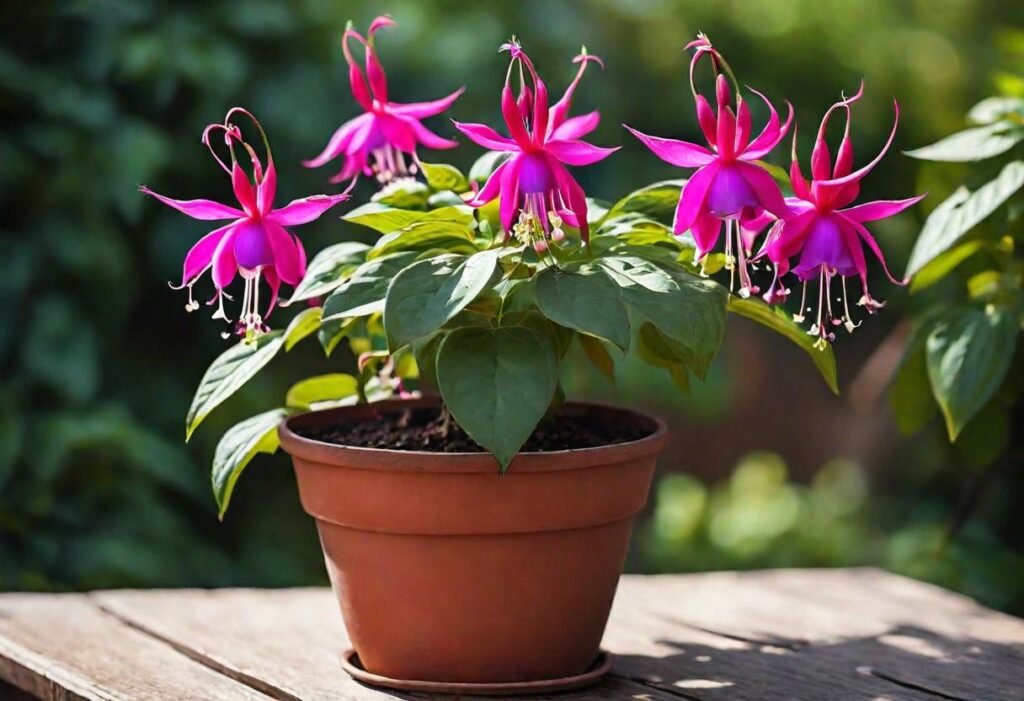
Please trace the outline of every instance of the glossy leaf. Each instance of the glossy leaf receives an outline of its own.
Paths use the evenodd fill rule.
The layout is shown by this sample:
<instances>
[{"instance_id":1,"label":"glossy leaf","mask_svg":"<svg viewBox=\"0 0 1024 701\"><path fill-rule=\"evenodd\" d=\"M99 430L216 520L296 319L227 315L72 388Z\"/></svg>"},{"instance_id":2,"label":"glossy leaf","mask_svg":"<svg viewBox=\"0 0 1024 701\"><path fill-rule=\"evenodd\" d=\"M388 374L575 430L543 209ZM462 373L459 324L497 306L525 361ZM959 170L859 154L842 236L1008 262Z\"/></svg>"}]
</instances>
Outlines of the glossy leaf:
<instances>
[{"instance_id":1,"label":"glossy leaf","mask_svg":"<svg viewBox=\"0 0 1024 701\"><path fill-rule=\"evenodd\" d=\"M671 227L682 188L687 180L680 179L657 182L642 188L627 195L612 206L605 218L607 222L628 213L639 213Z\"/></svg>"},{"instance_id":2,"label":"glossy leaf","mask_svg":"<svg viewBox=\"0 0 1024 701\"><path fill-rule=\"evenodd\" d=\"M285 334L285 350L289 351L300 341L315 332L320 328L323 311L321 307L311 307L304 310L294 317L286 329Z\"/></svg>"},{"instance_id":3,"label":"glossy leaf","mask_svg":"<svg viewBox=\"0 0 1024 701\"><path fill-rule=\"evenodd\" d=\"M467 259L457 256L440 256L417 262L398 273L389 287L384 309L384 325L390 347L395 350L412 341L435 331L461 311L480 294L492 279L497 269L497 250L487 250L475 254Z\"/></svg>"},{"instance_id":4,"label":"glossy leaf","mask_svg":"<svg viewBox=\"0 0 1024 701\"><path fill-rule=\"evenodd\" d=\"M311 377L298 382L289 389L286 396L286 404L289 408L302 409L309 409L314 403L329 401L337 401L354 396L358 393L358 382L354 376L342 373L335 373Z\"/></svg>"},{"instance_id":5,"label":"glossy leaf","mask_svg":"<svg viewBox=\"0 0 1024 701\"><path fill-rule=\"evenodd\" d=\"M1008 310L998 308L980 309L972 307L957 307L946 312L929 333L926 343L927 370L933 393L943 414L950 439L955 441L961 430L994 395L1005 377L1014 354L1019 328L1016 316Z\"/></svg>"},{"instance_id":6,"label":"glossy leaf","mask_svg":"<svg viewBox=\"0 0 1024 701\"><path fill-rule=\"evenodd\" d=\"M467 205L447 206L425 211L394 208L371 201L347 213L341 218L347 221L371 228L383 234L387 234L410 226L417 223L432 221L449 221L468 226L473 222L472 210Z\"/></svg>"},{"instance_id":7,"label":"glossy leaf","mask_svg":"<svg viewBox=\"0 0 1024 701\"><path fill-rule=\"evenodd\" d=\"M409 179L402 179L393 182L383 188L372 196L371 200L391 207L402 209L425 209L430 193L428 186L420 181Z\"/></svg>"},{"instance_id":8,"label":"glossy leaf","mask_svg":"<svg viewBox=\"0 0 1024 701\"><path fill-rule=\"evenodd\" d=\"M252 417L235 425L224 434L217 445L213 459L211 476L214 496L218 507L218 517L223 519L227 509L236 483L242 472L255 456L260 453L273 453L279 448L278 425L288 415L285 409L275 409Z\"/></svg>"},{"instance_id":9,"label":"glossy leaf","mask_svg":"<svg viewBox=\"0 0 1024 701\"><path fill-rule=\"evenodd\" d=\"M210 365L200 382L186 418L186 441L190 438L196 427L218 406L238 390L261 369L271 361L284 344L285 337L282 331L274 331L257 337L249 342L241 341L224 352Z\"/></svg>"},{"instance_id":10,"label":"glossy leaf","mask_svg":"<svg viewBox=\"0 0 1024 701\"><path fill-rule=\"evenodd\" d=\"M805 351L810 357L829 387L835 394L839 394L839 390L836 363L831 345L820 350L814 347L815 338L795 323L784 309L776 306L770 306L758 300L730 297L728 304L729 311L752 320L788 338Z\"/></svg>"},{"instance_id":11,"label":"glossy leaf","mask_svg":"<svg viewBox=\"0 0 1024 701\"><path fill-rule=\"evenodd\" d=\"M416 252L399 252L368 261L359 267L346 282L326 299L323 309L323 321L335 320L363 316L383 311L387 289L396 274L414 261Z\"/></svg>"},{"instance_id":12,"label":"glossy leaf","mask_svg":"<svg viewBox=\"0 0 1024 701\"><path fill-rule=\"evenodd\" d=\"M306 274L296 287L290 299L281 306L287 306L299 301L305 300L327 294L343 283L348 273L365 260L369 245L358 242L344 242L329 247L318 253L308 265Z\"/></svg>"},{"instance_id":13,"label":"glossy leaf","mask_svg":"<svg viewBox=\"0 0 1024 701\"><path fill-rule=\"evenodd\" d=\"M618 284L597 264L586 264L574 270L569 271L551 267L544 270L536 277L536 301L541 312L555 323L612 343L625 352L629 348L630 334L629 316L621 298Z\"/></svg>"},{"instance_id":14,"label":"glossy leaf","mask_svg":"<svg viewBox=\"0 0 1024 701\"><path fill-rule=\"evenodd\" d=\"M455 167L448 164L438 164L421 162L423 172L429 186L435 190L443 191L448 190L458 193L463 193L470 189L465 175Z\"/></svg>"},{"instance_id":15,"label":"glossy leaf","mask_svg":"<svg viewBox=\"0 0 1024 701\"><path fill-rule=\"evenodd\" d=\"M368 254L368 260L401 251L422 251L434 248L451 253L469 254L476 251L473 231L468 225L452 221L425 221L412 224L405 228L382 236Z\"/></svg>"},{"instance_id":16,"label":"glossy leaf","mask_svg":"<svg viewBox=\"0 0 1024 701\"><path fill-rule=\"evenodd\" d=\"M492 329L470 327L454 330L442 341L437 358L437 378L439 389L446 405L459 425L480 445L492 453L504 472L547 411L558 384L558 363L550 344L544 337L533 330L517 326L506 326Z\"/></svg>"},{"instance_id":17,"label":"glossy leaf","mask_svg":"<svg viewBox=\"0 0 1024 701\"><path fill-rule=\"evenodd\" d=\"M1013 161L1005 165L997 177L972 193L964 188L959 189L949 198L938 206L929 216L911 254L907 269L908 277L916 274L939 255L953 247L962 237L996 210L1024 185L1024 161Z\"/></svg>"},{"instance_id":18,"label":"glossy leaf","mask_svg":"<svg viewBox=\"0 0 1024 701\"><path fill-rule=\"evenodd\" d=\"M481 184L486 181L496 168L510 157L509 152L489 151L480 156L473 164L468 175L469 180Z\"/></svg>"}]
</instances>

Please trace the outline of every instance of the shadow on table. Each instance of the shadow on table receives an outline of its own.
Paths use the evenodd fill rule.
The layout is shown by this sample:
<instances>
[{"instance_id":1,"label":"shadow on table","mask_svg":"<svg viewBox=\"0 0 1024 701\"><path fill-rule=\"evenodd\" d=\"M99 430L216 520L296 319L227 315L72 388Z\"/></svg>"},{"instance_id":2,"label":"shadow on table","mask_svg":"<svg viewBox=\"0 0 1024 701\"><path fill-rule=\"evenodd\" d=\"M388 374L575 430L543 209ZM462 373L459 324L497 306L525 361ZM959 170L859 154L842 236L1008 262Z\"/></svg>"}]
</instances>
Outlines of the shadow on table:
<instances>
[{"instance_id":1,"label":"shadow on table","mask_svg":"<svg viewBox=\"0 0 1024 701\"><path fill-rule=\"evenodd\" d=\"M1024 701L1024 646L969 638L950 638L913 625L898 625L879 635L810 644L807 640L776 638L756 639L705 631L723 638L720 647L659 639L658 643L677 650L664 656L617 655L613 674L669 691L682 698L703 699L755 699L769 701L776 699L931 699L942 698L957 701Z\"/></svg>"}]
</instances>

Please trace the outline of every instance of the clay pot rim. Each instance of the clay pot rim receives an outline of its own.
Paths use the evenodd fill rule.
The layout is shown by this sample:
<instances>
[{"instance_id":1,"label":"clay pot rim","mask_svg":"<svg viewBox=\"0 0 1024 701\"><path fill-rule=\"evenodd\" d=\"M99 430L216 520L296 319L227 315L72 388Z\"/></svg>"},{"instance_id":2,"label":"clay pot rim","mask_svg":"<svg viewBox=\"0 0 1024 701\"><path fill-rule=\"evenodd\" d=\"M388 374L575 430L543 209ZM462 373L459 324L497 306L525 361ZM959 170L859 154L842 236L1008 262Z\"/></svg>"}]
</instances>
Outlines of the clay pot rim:
<instances>
[{"instance_id":1,"label":"clay pot rim","mask_svg":"<svg viewBox=\"0 0 1024 701\"><path fill-rule=\"evenodd\" d=\"M497 464L493 456L485 452L460 452L446 453L347 446L310 439L297 434L291 428L297 424L318 424L348 415L355 417L370 411L397 411L409 407L415 408L435 406L440 402L436 396L410 399L385 400L368 405L349 406L309 411L287 417L279 424L278 431L282 448L292 456L324 465L356 469L443 473L497 473ZM650 424L653 429L651 433L637 440L579 449L520 453L512 461L509 471L528 472L553 472L613 464L657 454L663 447L668 435L667 425L661 418L636 410L598 402L572 402L565 405L570 410L619 414Z\"/></svg>"}]
</instances>

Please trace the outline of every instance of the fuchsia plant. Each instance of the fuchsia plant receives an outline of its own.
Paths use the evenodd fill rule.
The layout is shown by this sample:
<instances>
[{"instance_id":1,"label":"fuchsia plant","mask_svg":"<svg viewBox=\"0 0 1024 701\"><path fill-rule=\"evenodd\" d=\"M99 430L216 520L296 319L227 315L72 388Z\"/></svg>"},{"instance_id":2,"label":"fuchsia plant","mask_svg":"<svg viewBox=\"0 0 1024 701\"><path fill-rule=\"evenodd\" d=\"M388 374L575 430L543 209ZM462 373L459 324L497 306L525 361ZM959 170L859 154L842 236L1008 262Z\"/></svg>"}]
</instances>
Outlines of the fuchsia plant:
<instances>
[{"instance_id":1,"label":"fuchsia plant","mask_svg":"<svg viewBox=\"0 0 1024 701\"><path fill-rule=\"evenodd\" d=\"M500 220L508 238L512 236L543 251L547 246L549 238L560 242L563 238L562 221L579 230L584 241L589 239L586 195L565 167L589 165L603 160L619 149L597 147L580 139L598 126L601 117L597 111L573 118L568 117L573 94L589 62L601 63L600 58L588 54L585 49L573 60L581 66L561 99L550 108L547 88L531 61L515 38L501 49L510 53L511 59L501 97L501 110L510 138L502 136L487 125L454 122L455 126L479 146L512 155L492 173L484 186L468 201L471 206L480 207L497 198L500 202ZM513 94L511 79L518 64L521 86L518 100ZM526 80L527 74L533 87Z\"/></svg>"},{"instance_id":2,"label":"fuchsia plant","mask_svg":"<svg viewBox=\"0 0 1024 701\"><path fill-rule=\"evenodd\" d=\"M340 155L344 164L334 183L373 174L381 188L370 201L341 217L378 233L374 244L345 241L322 250L307 266L302 244L285 228L314 220L349 195L315 196L275 209L276 170L263 131L267 168L231 120L241 108L204 132L204 144L221 131L231 154L231 167L214 154L230 177L240 209L207 200L177 201L142 190L197 219L232 221L201 239L186 257L182 283L190 289L204 271L211 268L220 318L226 288L238 271L246 282L238 328L244 340L221 354L202 380L187 418L187 433L275 356L306 337L316 337L328 355L343 341L358 359L358 377L337 373L304 379L288 392L283 406L243 421L226 434L214 460L214 488L223 512L238 474L257 451L277 449L275 427L289 412L436 389L451 420L506 468L545 414L557 408L563 396L559 371L575 342L598 371L613 376L616 358L631 350L683 388L705 375L723 343L727 312L745 316L786 336L808 353L831 388L838 392L831 326L855 327L845 299L845 277L857 275L865 288L860 302L870 313L882 305L868 293L864 243L885 264L880 248L862 223L897 214L921 198L852 205L864 176L876 166L892 141L867 165L854 171L848 112L861 93L835 104L824 117L812 155L810 184L803 179L794 151L789 199L762 161L785 137L794 120L791 106L784 123L768 98L753 90L767 108L767 122L755 137L752 113L729 64L703 34L686 47L694 50L689 71L698 124L709 146L631 132L662 160L695 171L681 188L678 181L655 183L605 204L589 200L568 167L594 165L616 151L583 141L600 123L599 111L569 114L588 65L602 62L584 49L573 61L578 67L563 96L553 104L537 68L515 38L500 47L510 58L500 96L507 137L487 125L453 122L456 129L487 151L466 175L451 165L419 162L417 147L450 148L456 144L425 129L419 120L445 111L463 91L429 103L392 103L373 40L378 30L395 22L379 16L364 36L348 27L342 39L354 99L365 112L339 127L320 156L304 164L317 167ZM270 286L272 309L281 281L297 287L290 301L310 302L283 330L267 330L258 304L261 278ZM791 273L804 282L819 280L819 314L809 333L801 333L807 295L793 318L779 308L789 297L784 278ZM847 128L833 164L824 139L829 118L838 108L847 111ZM696 69L706 61L714 71L716 110L696 88ZM729 288L709 278L723 225ZM774 280L762 300L753 278L762 263L773 268ZM843 286L843 315L832 314L832 280L838 275ZM253 168L247 177L235 152L239 145ZM353 42L365 48L364 69L352 55Z\"/></svg>"},{"instance_id":3,"label":"fuchsia plant","mask_svg":"<svg viewBox=\"0 0 1024 701\"><path fill-rule=\"evenodd\" d=\"M205 236L189 250L184 262L181 286L187 287L189 296L186 309L193 312L200 306L192 297L192 286L209 269L217 291L208 304L216 302L218 306L214 318L229 321L224 308L225 289L233 280L237 271L244 281L242 309L236 325L236 334L248 336L266 331L264 317L269 316L277 301L280 284L297 285L306 273L306 255L300 239L285 228L314 221L330 208L347 199L349 194L318 195L296 200L279 209L273 208L277 185L277 173L268 141L261 125L247 110L237 107L228 112L223 124L211 124L204 130L202 140L222 169L229 174L240 209L206 199L178 200L165 197L143 186L141 191L197 220L234 220ZM243 140L241 130L231 120L236 115L243 115L253 122L264 144L267 162L266 169L250 144ZM216 152L209 138L218 131L223 132L231 157L230 169ZM270 298L265 315L261 315L259 301L261 276L270 288ZM251 161L252 177L246 174L235 153L236 143L242 147Z\"/></svg>"},{"instance_id":4,"label":"fuchsia plant","mask_svg":"<svg viewBox=\"0 0 1024 701\"><path fill-rule=\"evenodd\" d=\"M389 16L380 16L371 23L366 38L348 26L341 41L348 68L352 95L365 113L346 122L335 131L324 150L316 157L303 163L308 167L319 167L339 156L343 156L343 164L339 173L329 180L334 184L357 177L360 173L375 177L382 184L416 173L416 147L422 145L431 149L449 149L457 146L457 142L438 136L423 125L420 120L440 114L451 106L465 89L461 88L446 97L434 101L404 104L389 101L387 79L374 45L374 35L379 29L397 25ZM350 39L365 47L365 73L359 66L350 49ZM414 163L406 163L407 154Z\"/></svg>"}]
</instances>

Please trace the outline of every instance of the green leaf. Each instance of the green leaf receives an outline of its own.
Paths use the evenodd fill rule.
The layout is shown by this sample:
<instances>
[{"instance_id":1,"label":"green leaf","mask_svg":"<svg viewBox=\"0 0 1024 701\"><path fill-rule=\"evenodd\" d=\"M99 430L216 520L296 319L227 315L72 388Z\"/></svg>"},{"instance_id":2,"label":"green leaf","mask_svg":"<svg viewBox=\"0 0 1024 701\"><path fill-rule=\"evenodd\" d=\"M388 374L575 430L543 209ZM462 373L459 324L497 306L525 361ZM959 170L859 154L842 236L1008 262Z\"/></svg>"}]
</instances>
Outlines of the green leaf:
<instances>
[{"instance_id":1,"label":"green leaf","mask_svg":"<svg viewBox=\"0 0 1024 701\"><path fill-rule=\"evenodd\" d=\"M413 179L400 179L391 183L372 196L371 201L401 209L424 209L427 203L430 191L426 184Z\"/></svg>"},{"instance_id":2,"label":"green leaf","mask_svg":"<svg viewBox=\"0 0 1024 701\"><path fill-rule=\"evenodd\" d=\"M321 307L312 307L304 310L294 317L287 327L284 335L285 341L285 350L289 351L300 341L315 332L320 328L323 311Z\"/></svg>"},{"instance_id":3,"label":"green leaf","mask_svg":"<svg viewBox=\"0 0 1024 701\"><path fill-rule=\"evenodd\" d=\"M725 332L727 292L721 285L710 280L696 277L681 270L665 268L643 259L631 256L612 256L600 259L599 263L619 285L623 299L629 307L655 326L660 332L677 344L677 350L684 354L687 367L702 379L722 344Z\"/></svg>"},{"instance_id":4,"label":"green leaf","mask_svg":"<svg viewBox=\"0 0 1024 701\"><path fill-rule=\"evenodd\" d=\"M839 391L835 358L830 345L821 350L814 348L814 337L810 335L793 321L783 308L776 306L770 306L758 300L729 297L728 310L752 320L788 338L805 351L810 356L818 370L832 391L838 395Z\"/></svg>"},{"instance_id":5,"label":"green leaf","mask_svg":"<svg viewBox=\"0 0 1024 701\"><path fill-rule=\"evenodd\" d=\"M934 210L928 218L911 254L907 269L907 276L914 275L935 258L952 247L967 233L991 214L1024 185L1024 161L1013 161L1005 165L997 177L972 193L961 187Z\"/></svg>"},{"instance_id":6,"label":"green leaf","mask_svg":"<svg viewBox=\"0 0 1024 701\"><path fill-rule=\"evenodd\" d=\"M670 339L666 337L650 322L645 322L641 327L637 335L637 351L640 358L649 364L666 369L677 388L684 392L688 392L690 388L688 375L686 367L686 353L679 350L677 345Z\"/></svg>"},{"instance_id":7,"label":"green leaf","mask_svg":"<svg viewBox=\"0 0 1024 701\"><path fill-rule=\"evenodd\" d=\"M397 209L374 202L370 202L347 213L341 218L347 221L371 228L383 234L387 234L410 226L417 223L432 221L449 221L468 226L474 222L471 208L465 205L455 206L447 206L427 211L402 209Z\"/></svg>"},{"instance_id":8,"label":"green leaf","mask_svg":"<svg viewBox=\"0 0 1024 701\"><path fill-rule=\"evenodd\" d=\"M978 124L988 124L1002 119L1008 116L1016 116L1024 118L1024 97L994 96L985 99L975 105L968 113L967 117L970 122Z\"/></svg>"},{"instance_id":9,"label":"green leaf","mask_svg":"<svg viewBox=\"0 0 1024 701\"><path fill-rule=\"evenodd\" d=\"M916 293L929 287L943 279L961 263L985 247L985 242L979 239L974 240L967 240L938 255L922 268L913 276L910 288L911 293Z\"/></svg>"},{"instance_id":10,"label":"green leaf","mask_svg":"<svg viewBox=\"0 0 1024 701\"><path fill-rule=\"evenodd\" d=\"M443 191L448 190L458 193L463 193L470 189L465 175L455 167L448 164L437 164L421 162L423 172L429 186L435 190Z\"/></svg>"},{"instance_id":11,"label":"green leaf","mask_svg":"<svg viewBox=\"0 0 1024 701\"><path fill-rule=\"evenodd\" d=\"M497 268L498 250L488 250L477 253L467 259L457 256L441 256L416 262L397 274L388 289L384 310L384 325L390 348L394 350L420 337L435 331L461 311L480 294L492 279Z\"/></svg>"},{"instance_id":12,"label":"green leaf","mask_svg":"<svg viewBox=\"0 0 1024 701\"><path fill-rule=\"evenodd\" d=\"M956 307L945 313L931 330L926 340L927 370L933 393L943 414L951 441L955 441L961 430L994 395L999 388L1011 364L1019 329L1015 315L1008 310L992 307L983 310L971 307Z\"/></svg>"},{"instance_id":13,"label":"green leaf","mask_svg":"<svg viewBox=\"0 0 1024 701\"><path fill-rule=\"evenodd\" d=\"M291 408L307 410L315 403L329 401L337 401L354 396L358 393L358 381L352 374L334 373L311 377L298 382L289 389L286 396L286 405Z\"/></svg>"},{"instance_id":14,"label":"green leaf","mask_svg":"<svg viewBox=\"0 0 1024 701\"><path fill-rule=\"evenodd\" d=\"M950 135L931 145L905 152L908 156L924 160L948 162L975 162L996 156L1008 151L1024 139L1024 128L1011 123L1001 122L972 128Z\"/></svg>"},{"instance_id":15,"label":"green leaf","mask_svg":"<svg viewBox=\"0 0 1024 701\"><path fill-rule=\"evenodd\" d=\"M299 283L291 297L283 306L287 306L299 301L305 300L327 294L344 282L347 274L365 260L369 245L358 242L344 242L328 247L317 254L309 264L306 274Z\"/></svg>"},{"instance_id":16,"label":"green leaf","mask_svg":"<svg viewBox=\"0 0 1024 701\"><path fill-rule=\"evenodd\" d=\"M927 425L938 412L938 408L932 396L927 370L924 342L927 334L919 328L912 333L887 394L888 402L898 428L906 436L912 435Z\"/></svg>"},{"instance_id":17,"label":"green leaf","mask_svg":"<svg viewBox=\"0 0 1024 701\"><path fill-rule=\"evenodd\" d=\"M583 334L578 334L576 336L586 356L593 366L612 382L615 382L615 367L614 360L602 341L594 337Z\"/></svg>"},{"instance_id":18,"label":"green leaf","mask_svg":"<svg viewBox=\"0 0 1024 701\"><path fill-rule=\"evenodd\" d=\"M226 512L236 483L241 473L253 458L260 453L274 453L279 447L277 428L280 423L288 414L284 409L275 409L252 417L235 425L222 436L216 448L212 465L212 486L218 509L218 516L222 521Z\"/></svg>"},{"instance_id":19,"label":"green leaf","mask_svg":"<svg viewBox=\"0 0 1024 701\"><path fill-rule=\"evenodd\" d=\"M338 317L326 321L322 321L321 325L317 333L318 339L327 357L331 355L339 343L347 336L351 334L361 319L357 317L351 318L342 318Z\"/></svg>"},{"instance_id":20,"label":"green leaf","mask_svg":"<svg viewBox=\"0 0 1024 701\"><path fill-rule=\"evenodd\" d=\"M473 231L468 225L452 221L425 221L412 224L406 228L383 235L367 255L369 260L400 251L422 251L434 248L451 253L469 254L476 251Z\"/></svg>"},{"instance_id":21,"label":"green leaf","mask_svg":"<svg viewBox=\"0 0 1024 701\"><path fill-rule=\"evenodd\" d=\"M547 411L558 384L558 362L548 341L538 333L524 327L507 326L491 329L471 327L453 330L442 343L437 356L437 381L443 400L457 422L478 444L492 453L504 471Z\"/></svg>"},{"instance_id":22,"label":"green leaf","mask_svg":"<svg viewBox=\"0 0 1024 701\"><path fill-rule=\"evenodd\" d=\"M962 430L953 447L960 463L969 470L978 471L983 470L991 465L1004 454L1011 436L1011 422L1008 413L996 399L986 404Z\"/></svg>"},{"instance_id":23,"label":"green leaf","mask_svg":"<svg viewBox=\"0 0 1024 701\"><path fill-rule=\"evenodd\" d=\"M536 301L541 312L547 317L558 324L613 343L625 352L628 348L630 339L630 328L628 314L620 296L619 286L602 268L594 264L586 264L571 272L551 267L544 270L537 276L536 289Z\"/></svg>"},{"instance_id":24,"label":"green leaf","mask_svg":"<svg viewBox=\"0 0 1024 701\"><path fill-rule=\"evenodd\" d=\"M657 182L642 188L629 194L614 204L604 219L611 220L629 213L639 213L671 227L674 217L675 211L678 205L682 188L687 181L680 179Z\"/></svg>"},{"instance_id":25,"label":"green leaf","mask_svg":"<svg viewBox=\"0 0 1024 701\"><path fill-rule=\"evenodd\" d=\"M469 172L469 180L479 183L485 182L496 169L511 156L508 152L494 151L488 151L478 158L472 166Z\"/></svg>"},{"instance_id":26,"label":"green leaf","mask_svg":"<svg viewBox=\"0 0 1024 701\"><path fill-rule=\"evenodd\" d=\"M383 256L366 262L357 269L348 280L326 299L323 309L323 322L346 318L365 316L383 311L387 289L396 274L415 260L416 253L406 251Z\"/></svg>"},{"instance_id":27,"label":"green leaf","mask_svg":"<svg viewBox=\"0 0 1024 701\"><path fill-rule=\"evenodd\" d=\"M214 409L238 390L261 369L271 361L284 344L286 336L280 331L274 331L257 337L249 343L243 340L220 355L209 367L200 382L186 418L186 441L190 438L195 429Z\"/></svg>"}]
</instances>

